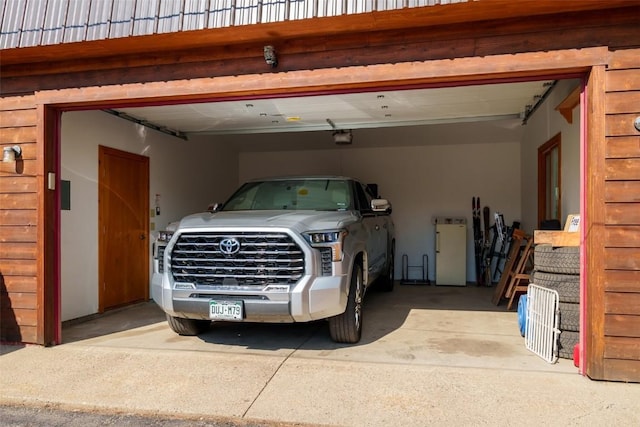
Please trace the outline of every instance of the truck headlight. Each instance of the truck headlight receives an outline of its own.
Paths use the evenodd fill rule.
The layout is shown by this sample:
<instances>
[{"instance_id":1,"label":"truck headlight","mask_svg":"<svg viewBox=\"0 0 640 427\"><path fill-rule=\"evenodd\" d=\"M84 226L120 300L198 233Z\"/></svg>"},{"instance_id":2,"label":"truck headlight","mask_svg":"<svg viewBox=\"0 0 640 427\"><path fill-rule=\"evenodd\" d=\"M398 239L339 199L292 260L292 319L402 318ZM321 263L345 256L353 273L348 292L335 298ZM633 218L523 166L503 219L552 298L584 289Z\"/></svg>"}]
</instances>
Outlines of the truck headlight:
<instances>
[{"instance_id":1,"label":"truck headlight","mask_svg":"<svg viewBox=\"0 0 640 427\"><path fill-rule=\"evenodd\" d=\"M332 261L337 262L341 261L343 257L343 246L344 238L349 233L345 230L328 230L324 231L305 232L305 236L311 245L313 247L320 248L327 247L331 248L332 254Z\"/></svg>"},{"instance_id":2,"label":"truck headlight","mask_svg":"<svg viewBox=\"0 0 640 427\"><path fill-rule=\"evenodd\" d=\"M164 230L159 232L157 240L159 242L167 243L172 237L174 233L173 231L164 231Z\"/></svg>"},{"instance_id":3,"label":"truck headlight","mask_svg":"<svg viewBox=\"0 0 640 427\"><path fill-rule=\"evenodd\" d=\"M159 231L159 232L153 244L153 248L152 250L153 256L158 262L158 272L163 274L164 270L164 253L167 245L169 241L172 237L174 233L173 231L163 231Z\"/></svg>"}]
</instances>

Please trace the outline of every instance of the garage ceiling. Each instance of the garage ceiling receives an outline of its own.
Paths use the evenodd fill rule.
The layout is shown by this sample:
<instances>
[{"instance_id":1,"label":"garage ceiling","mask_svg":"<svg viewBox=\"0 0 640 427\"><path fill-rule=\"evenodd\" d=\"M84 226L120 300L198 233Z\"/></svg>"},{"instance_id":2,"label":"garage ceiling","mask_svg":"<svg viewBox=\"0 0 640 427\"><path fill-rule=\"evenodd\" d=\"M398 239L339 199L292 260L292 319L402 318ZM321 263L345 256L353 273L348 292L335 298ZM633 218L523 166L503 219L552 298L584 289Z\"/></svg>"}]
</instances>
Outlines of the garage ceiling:
<instances>
[{"instance_id":1,"label":"garage ceiling","mask_svg":"<svg viewBox=\"0 0 640 427\"><path fill-rule=\"evenodd\" d=\"M228 101L116 109L126 118L189 135L243 134L252 133L272 133L332 130L332 122L336 129L351 129L499 120L510 120L514 127L521 124L527 110L532 108L551 86L551 82L537 81L440 88L367 92L294 97Z\"/></svg>"}]
</instances>

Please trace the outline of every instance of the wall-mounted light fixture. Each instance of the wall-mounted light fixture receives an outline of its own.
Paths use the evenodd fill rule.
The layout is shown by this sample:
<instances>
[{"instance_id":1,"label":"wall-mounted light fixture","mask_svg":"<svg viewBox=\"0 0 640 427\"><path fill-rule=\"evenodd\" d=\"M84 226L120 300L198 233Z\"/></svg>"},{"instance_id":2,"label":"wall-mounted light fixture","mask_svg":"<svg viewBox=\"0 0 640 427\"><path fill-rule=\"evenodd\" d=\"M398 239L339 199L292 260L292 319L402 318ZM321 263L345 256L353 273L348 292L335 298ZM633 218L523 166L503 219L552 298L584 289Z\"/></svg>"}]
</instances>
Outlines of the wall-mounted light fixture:
<instances>
[{"instance_id":1,"label":"wall-mounted light fixture","mask_svg":"<svg viewBox=\"0 0 640 427\"><path fill-rule=\"evenodd\" d=\"M16 160L21 158L22 154L22 150L20 146L18 145L13 145L15 146L5 147L3 149L3 153L2 162L8 163L11 162L15 162Z\"/></svg>"},{"instance_id":2,"label":"wall-mounted light fixture","mask_svg":"<svg viewBox=\"0 0 640 427\"><path fill-rule=\"evenodd\" d=\"M278 63L276 53L274 46L270 45L266 45L263 50L264 52L264 57L265 61L269 66L273 68L277 66Z\"/></svg>"}]
</instances>

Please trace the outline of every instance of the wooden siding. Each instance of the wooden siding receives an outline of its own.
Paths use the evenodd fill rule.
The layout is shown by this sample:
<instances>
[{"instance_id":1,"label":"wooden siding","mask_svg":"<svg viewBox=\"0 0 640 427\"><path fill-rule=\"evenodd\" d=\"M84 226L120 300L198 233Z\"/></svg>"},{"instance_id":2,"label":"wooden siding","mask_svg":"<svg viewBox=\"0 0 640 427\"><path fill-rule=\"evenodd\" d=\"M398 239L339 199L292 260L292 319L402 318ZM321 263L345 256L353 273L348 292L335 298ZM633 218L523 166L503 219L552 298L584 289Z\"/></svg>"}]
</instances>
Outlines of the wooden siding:
<instances>
[{"instance_id":1,"label":"wooden siding","mask_svg":"<svg viewBox=\"0 0 640 427\"><path fill-rule=\"evenodd\" d=\"M605 189L604 214L604 242L602 272L594 275L603 281L599 286L603 293L602 335L594 338L602 341L602 364L595 378L624 381L640 381L640 310L640 132L632 126L635 118L640 116L640 49L613 51L611 62L606 72L604 105L605 113L604 184Z\"/></svg>"},{"instance_id":2,"label":"wooden siding","mask_svg":"<svg viewBox=\"0 0 640 427\"><path fill-rule=\"evenodd\" d=\"M14 163L0 163L0 341L38 343L38 235L38 193L37 164L38 160L36 144L37 136L37 115L34 96L0 98L0 139L3 147L10 145L20 145L23 157Z\"/></svg>"}]
</instances>

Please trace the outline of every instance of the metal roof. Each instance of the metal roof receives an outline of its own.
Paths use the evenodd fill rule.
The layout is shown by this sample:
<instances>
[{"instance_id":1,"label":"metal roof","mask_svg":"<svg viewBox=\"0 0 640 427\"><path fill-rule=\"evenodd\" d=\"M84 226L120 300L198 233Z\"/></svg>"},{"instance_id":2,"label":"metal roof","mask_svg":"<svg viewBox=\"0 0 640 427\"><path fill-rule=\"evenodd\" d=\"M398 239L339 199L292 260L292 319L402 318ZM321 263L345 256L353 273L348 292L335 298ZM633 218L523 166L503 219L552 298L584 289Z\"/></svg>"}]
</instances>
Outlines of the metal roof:
<instances>
[{"instance_id":1,"label":"metal roof","mask_svg":"<svg viewBox=\"0 0 640 427\"><path fill-rule=\"evenodd\" d=\"M0 49L46 45L197 30L333 16L465 2L469 0L46 0L0 0Z\"/></svg>"}]
</instances>

